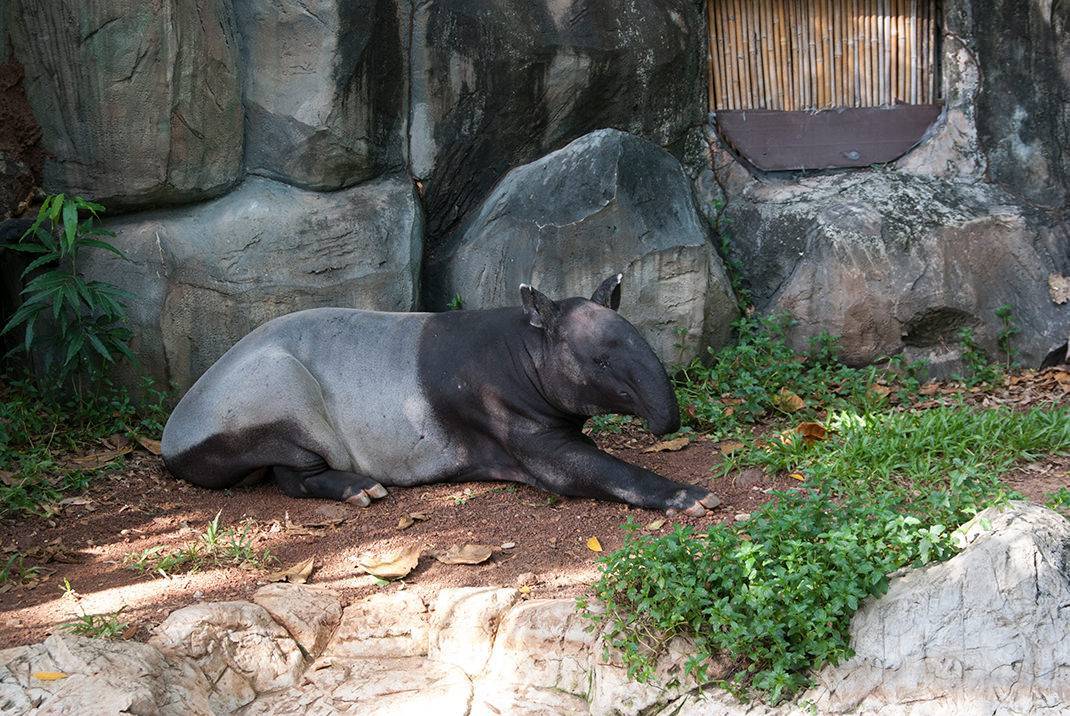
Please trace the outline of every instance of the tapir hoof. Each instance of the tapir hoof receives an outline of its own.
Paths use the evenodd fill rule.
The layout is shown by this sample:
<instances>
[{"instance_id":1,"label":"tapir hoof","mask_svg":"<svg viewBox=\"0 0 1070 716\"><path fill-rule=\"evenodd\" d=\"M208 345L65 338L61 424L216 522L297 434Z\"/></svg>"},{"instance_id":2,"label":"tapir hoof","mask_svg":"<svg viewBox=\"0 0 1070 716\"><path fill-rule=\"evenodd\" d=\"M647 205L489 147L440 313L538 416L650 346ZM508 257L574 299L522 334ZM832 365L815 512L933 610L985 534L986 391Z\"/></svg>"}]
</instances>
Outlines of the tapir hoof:
<instances>
[{"instance_id":1,"label":"tapir hoof","mask_svg":"<svg viewBox=\"0 0 1070 716\"><path fill-rule=\"evenodd\" d=\"M704 516L710 510L714 509L719 506L722 502L717 496L711 493L707 494L688 507L682 510L683 514L693 517L699 517ZM666 513L670 515L676 514L678 510L670 508Z\"/></svg>"},{"instance_id":2,"label":"tapir hoof","mask_svg":"<svg viewBox=\"0 0 1070 716\"><path fill-rule=\"evenodd\" d=\"M381 484L376 484L345 499L346 503L362 507L369 507L373 500L385 497L389 493Z\"/></svg>"}]
</instances>

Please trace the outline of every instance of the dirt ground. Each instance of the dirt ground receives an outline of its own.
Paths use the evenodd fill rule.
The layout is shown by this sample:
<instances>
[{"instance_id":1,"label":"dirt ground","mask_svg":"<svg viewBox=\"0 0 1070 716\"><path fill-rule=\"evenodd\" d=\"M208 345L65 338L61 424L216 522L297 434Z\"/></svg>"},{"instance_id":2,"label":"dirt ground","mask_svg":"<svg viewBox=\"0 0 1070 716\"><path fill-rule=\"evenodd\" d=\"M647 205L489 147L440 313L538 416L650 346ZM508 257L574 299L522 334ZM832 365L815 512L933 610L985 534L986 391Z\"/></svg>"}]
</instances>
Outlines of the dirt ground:
<instances>
[{"instance_id":1,"label":"dirt ground","mask_svg":"<svg viewBox=\"0 0 1070 716\"><path fill-rule=\"evenodd\" d=\"M288 498L272 484L212 492L180 482L168 475L159 458L140 450L128 454L124 469L99 476L85 493L65 499L51 517L17 517L0 521L0 560L16 551L28 554L27 563L41 568L37 577L22 585L10 580L0 588L0 648L38 641L78 615L122 611L121 620L131 625L124 636L142 638L173 609L196 602L247 598L267 580L268 574L313 557L315 567L309 582L336 588L346 603L377 590L411 589L427 596L448 586L524 586L532 597L578 596L598 578L597 553L587 546L593 536L607 553L623 544L622 524L630 518L651 533L664 534L680 523L697 527L737 519L769 499L772 491L800 487L800 482L750 467L719 478L711 470L722 462L724 445L696 435L679 451L645 452L656 438L630 425L623 433L598 437L599 445L621 458L677 480L711 488L723 504L703 518L673 517L596 500L564 499L528 487L504 483L445 484L395 490L366 509L332 502ZM176 548L194 541L218 512L222 526L245 525L260 550L267 548L276 561L268 568L230 567L170 576L133 571L125 563L126 555L156 546ZM1003 405L1022 410L1040 403L1070 403L1070 371L1056 369L1025 378L1011 378L1003 389L989 393L975 391L965 399L980 408ZM1041 503L1046 495L1070 484L1070 457L1046 457L1017 467L1003 480L1030 499ZM404 580L384 585L362 571L357 562L362 554L382 554L416 545L426 550L417 567ZM437 562L431 553L464 543L490 544L496 548L490 560L478 565L450 565ZM938 405L944 390L933 389L915 409ZM414 512L427 516L402 529L398 520Z\"/></svg>"},{"instance_id":2,"label":"dirt ground","mask_svg":"<svg viewBox=\"0 0 1070 716\"><path fill-rule=\"evenodd\" d=\"M195 602L248 598L265 580L267 573L314 557L315 569L309 582L335 588L349 601L380 589L413 589L430 594L443 587L483 585L530 586L532 596L577 596L597 578L597 553L588 548L587 539L596 536L607 553L623 542L621 526L629 517L644 527L664 517L664 524L651 532L664 533L677 524L703 525L733 519L769 499L769 491L797 487L799 482L750 469L720 479L709 472L722 459L718 444L699 438L677 452L643 453L655 438L639 431L603 438L600 443L620 457L681 481L711 487L724 503L705 518L673 517L596 500L559 498L529 487L504 483L465 483L394 489L387 497L364 509L327 501L292 499L270 484L224 491L203 490L171 478L158 458L144 452L131 453L125 469L99 477L85 494L69 499L51 518L23 517L0 522L0 547L31 554L30 563L42 563L42 577L31 584L9 586L0 596L0 648L38 641L79 614L113 612L123 606L122 621L132 624L127 636L142 635L175 608ZM133 571L123 564L125 555L158 545L178 547L192 540L219 511L221 525L248 524L259 549L267 548L278 561L266 571L234 567L166 577ZM405 581L381 587L356 564L362 552L379 554L416 544L428 551ZM480 565L439 564L429 553L467 542L496 546L492 559ZM428 517L400 530L399 517L416 512ZM65 579L75 594L64 593Z\"/></svg>"}]
</instances>

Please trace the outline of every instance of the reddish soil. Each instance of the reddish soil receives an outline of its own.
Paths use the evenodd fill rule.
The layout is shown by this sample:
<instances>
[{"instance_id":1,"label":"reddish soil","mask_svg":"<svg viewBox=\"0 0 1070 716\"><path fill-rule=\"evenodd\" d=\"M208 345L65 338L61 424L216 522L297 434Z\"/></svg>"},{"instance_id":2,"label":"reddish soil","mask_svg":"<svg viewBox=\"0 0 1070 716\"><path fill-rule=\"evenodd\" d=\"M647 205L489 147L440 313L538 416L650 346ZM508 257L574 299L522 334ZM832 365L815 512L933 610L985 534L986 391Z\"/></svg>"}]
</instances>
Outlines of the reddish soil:
<instances>
[{"instance_id":1,"label":"reddish soil","mask_svg":"<svg viewBox=\"0 0 1070 716\"><path fill-rule=\"evenodd\" d=\"M0 559L13 549L29 554L27 563L41 566L42 578L28 584L7 586L0 594L0 647L36 642L79 613L108 613L124 607L122 618L142 633L173 609L202 599L210 601L247 598L264 582L267 573L313 557L316 565L310 582L336 588L347 602L378 589L415 589L428 595L443 587L481 585L531 586L533 596L576 596L597 578L597 554L586 547L588 538L597 537L606 552L619 547L623 540L622 524L629 518L643 525L665 518L657 533L665 533L678 523L701 527L748 512L769 498L768 491L799 486L794 480L770 477L755 469L717 479L709 470L722 459L716 444L700 438L678 452L642 453L655 440L647 434L635 433L604 438L601 444L622 458L682 481L713 488L724 504L705 518L671 517L618 504L582 499L562 499L529 487L502 483L444 484L392 490L390 495L365 509L319 500L296 500L281 494L273 484L216 492L193 487L169 477L158 458L139 451L122 470L101 476L85 494L70 499L51 518L21 517L0 524ZM278 561L267 571L246 567L218 568L170 577L135 572L123 565L125 555L159 545L175 547L191 542L218 511L224 526L248 521L258 549L267 548ZM426 554L404 582L381 588L356 565L357 556L418 544L431 551L465 543L496 545L494 557L480 565L445 565ZM428 519L399 530L399 518L414 512L426 513ZM64 579L77 594L64 594Z\"/></svg>"}]
</instances>

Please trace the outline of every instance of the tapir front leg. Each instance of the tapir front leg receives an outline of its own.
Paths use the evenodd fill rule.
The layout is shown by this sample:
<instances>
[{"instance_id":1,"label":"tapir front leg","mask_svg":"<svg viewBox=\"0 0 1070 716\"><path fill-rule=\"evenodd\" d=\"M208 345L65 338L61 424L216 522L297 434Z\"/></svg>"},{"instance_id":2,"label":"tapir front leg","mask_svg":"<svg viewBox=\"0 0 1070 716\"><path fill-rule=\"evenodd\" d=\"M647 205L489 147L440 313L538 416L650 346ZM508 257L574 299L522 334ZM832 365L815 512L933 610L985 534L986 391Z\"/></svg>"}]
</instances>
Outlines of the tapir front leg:
<instances>
[{"instance_id":1,"label":"tapir front leg","mask_svg":"<svg viewBox=\"0 0 1070 716\"><path fill-rule=\"evenodd\" d=\"M545 446L554 448L528 456L525 465L539 487L564 496L585 497L620 501L640 508L664 510L670 514L681 512L697 517L720 504L720 499L705 489L672 481L653 472L620 460L600 450L580 436L555 445L551 440Z\"/></svg>"}]
</instances>

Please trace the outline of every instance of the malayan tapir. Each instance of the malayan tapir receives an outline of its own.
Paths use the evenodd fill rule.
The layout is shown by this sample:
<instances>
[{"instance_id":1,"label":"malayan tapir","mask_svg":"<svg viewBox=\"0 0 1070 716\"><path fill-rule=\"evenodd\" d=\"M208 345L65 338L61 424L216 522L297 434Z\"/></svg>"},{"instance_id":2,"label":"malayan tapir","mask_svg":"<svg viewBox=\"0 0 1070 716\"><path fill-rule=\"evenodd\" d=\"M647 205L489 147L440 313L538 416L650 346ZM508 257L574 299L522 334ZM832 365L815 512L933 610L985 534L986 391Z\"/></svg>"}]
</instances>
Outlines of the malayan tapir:
<instances>
[{"instance_id":1,"label":"malayan tapir","mask_svg":"<svg viewBox=\"0 0 1070 716\"><path fill-rule=\"evenodd\" d=\"M388 493L384 486L411 486L443 481L516 481L562 495L618 500L638 507L700 515L721 501L703 488L678 483L602 452L580 431L588 416L618 412L643 417L654 434L671 433L679 429L678 404L663 365L634 327L618 313L622 276L616 275L604 281L589 300L577 297L556 302L526 284L520 286L521 307L436 313L393 313L337 308L313 308L270 320L240 340L201 377L179 403L165 426L162 441L163 460L175 475L204 488L228 488L269 469L281 490L290 496L328 498L364 506Z\"/></svg>"}]
</instances>

